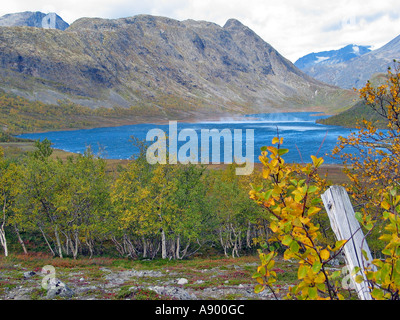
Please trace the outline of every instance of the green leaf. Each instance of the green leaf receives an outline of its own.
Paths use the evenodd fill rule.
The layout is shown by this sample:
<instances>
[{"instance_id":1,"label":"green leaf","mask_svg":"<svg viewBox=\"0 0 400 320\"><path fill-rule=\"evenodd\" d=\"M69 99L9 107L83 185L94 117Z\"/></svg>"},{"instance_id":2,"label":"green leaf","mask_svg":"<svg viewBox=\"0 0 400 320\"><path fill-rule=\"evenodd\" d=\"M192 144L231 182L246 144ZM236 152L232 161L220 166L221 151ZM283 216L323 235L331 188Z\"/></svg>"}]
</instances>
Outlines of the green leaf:
<instances>
[{"instance_id":1,"label":"green leaf","mask_svg":"<svg viewBox=\"0 0 400 320\"><path fill-rule=\"evenodd\" d=\"M397 260L395 266L396 271L399 273L400 273L400 260Z\"/></svg>"},{"instance_id":2,"label":"green leaf","mask_svg":"<svg viewBox=\"0 0 400 320\"><path fill-rule=\"evenodd\" d=\"M257 293L257 294L261 292L265 289L265 286L261 285L262 284L257 284L254 289L255 293Z\"/></svg>"},{"instance_id":3,"label":"green leaf","mask_svg":"<svg viewBox=\"0 0 400 320\"><path fill-rule=\"evenodd\" d=\"M299 266L298 273L298 279L302 279L306 276L308 271L308 267L302 264Z\"/></svg>"},{"instance_id":4,"label":"green leaf","mask_svg":"<svg viewBox=\"0 0 400 320\"><path fill-rule=\"evenodd\" d=\"M312 270L314 273L318 273L322 267L322 266L321 262L317 261L316 261L313 263Z\"/></svg>"},{"instance_id":5,"label":"green leaf","mask_svg":"<svg viewBox=\"0 0 400 320\"><path fill-rule=\"evenodd\" d=\"M362 249L362 254L365 260L368 261L369 261L369 259L368 255L366 251Z\"/></svg>"},{"instance_id":6,"label":"green leaf","mask_svg":"<svg viewBox=\"0 0 400 320\"><path fill-rule=\"evenodd\" d=\"M360 273L361 268L357 266L355 266L351 272L351 275L354 275L358 273L359 271Z\"/></svg>"},{"instance_id":7,"label":"green leaf","mask_svg":"<svg viewBox=\"0 0 400 320\"><path fill-rule=\"evenodd\" d=\"M355 218L356 218L358 222L362 223L363 221L363 216L361 212L355 212Z\"/></svg>"},{"instance_id":8,"label":"green leaf","mask_svg":"<svg viewBox=\"0 0 400 320\"><path fill-rule=\"evenodd\" d=\"M290 248L293 253L298 253L298 252L300 248L300 247L297 241L292 241L290 245Z\"/></svg>"},{"instance_id":9,"label":"green leaf","mask_svg":"<svg viewBox=\"0 0 400 320\"><path fill-rule=\"evenodd\" d=\"M335 249L334 247L333 251L338 251L340 249L346 244L347 240L338 240L340 241L336 241L335 245Z\"/></svg>"},{"instance_id":10,"label":"green leaf","mask_svg":"<svg viewBox=\"0 0 400 320\"><path fill-rule=\"evenodd\" d=\"M339 278L341 274L341 270L338 270L334 272L331 274L331 279L333 279L333 280L338 278L338 276Z\"/></svg>"},{"instance_id":11,"label":"green leaf","mask_svg":"<svg viewBox=\"0 0 400 320\"><path fill-rule=\"evenodd\" d=\"M364 279L362 275L357 275L355 278L355 282L360 284L361 283L365 280Z\"/></svg>"},{"instance_id":12,"label":"green leaf","mask_svg":"<svg viewBox=\"0 0 400 320\"><path fill-rule=\"evenodd\" d=\"M378 300L383 298L383 291L379 289L376 288L375 287L371 293L372 297L374 297L375 299L379 299Z\"/></svg>"},{"instance_id":13,"label":"green leaf","mask_svg":"<svg viewBox=\"0 0 400 320\"><path fill-rule=\"evenodd\" d=\"M293 240L291 236L289 235L287 235L283 238L282 243L283 245L288 246L290 245Z\"/></svg>"},{"instance_id":14,"label":"green leaf","mask_svg":"<svg viewBox=\"0 0 400 320\"><path fill-rule=\"evenodd\" d=\"M283 155L289 152L289 149L281 148L283 149L279 149L278 152L279 155Z\"/></svg>"},{"instance_id":15,"label":"green leaf","mask_svg":"<svg viewBox=\"0 0 400 320\"><path fill-rule=\"evenodd\" d=\"M268 190L268 191L264 193L264 200L269 200L270 196L271 197L273 190Z\"/></svg>"},{"instance_id":16,"label":"green leaf","mask_svg":"<svg viewBox=\"0 0 400 320\"><path fill-rule=\"evenodd\" d=\"M266 274L266 270L264 266L259 266L257 271L263 276L267 275Z\"/></svg>"},{"instance_id":17,"label":"green leaf","mask_svg":"<svg viewBox=\"0 0 400 320\"><path fill-rule=\"evenodd\" d=\"M308 192L309 193L316 193L314 192L318 191L318 187L314 185L310 186L309 185Z\"/></svg>"},{"instance_id":18,"label":"green leaf","mask_svg":"<svg viewBox=\"0 0 400 320\"><path fill-rule=\"evenodd\" d=\"M309 287L308 290L308 294L310 299L316 299L317 297L317 288L315 287Z\"/></svg>"}]
</instances>

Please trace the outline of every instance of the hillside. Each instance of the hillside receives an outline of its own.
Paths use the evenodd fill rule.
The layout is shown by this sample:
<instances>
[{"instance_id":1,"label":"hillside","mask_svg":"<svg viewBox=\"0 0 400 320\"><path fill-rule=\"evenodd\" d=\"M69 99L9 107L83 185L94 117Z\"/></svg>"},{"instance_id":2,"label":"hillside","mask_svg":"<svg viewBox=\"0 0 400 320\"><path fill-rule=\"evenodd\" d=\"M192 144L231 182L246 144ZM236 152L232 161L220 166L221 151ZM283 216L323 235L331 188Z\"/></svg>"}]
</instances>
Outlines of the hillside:
<instances>
[{"instance_id":1,"label":"hillside","mask_svg":"<svg viewBox=\"0 0 400 320\"><path fill-rule=\"evenodd\" d=\"M59 101L55 104L47 104L40 101L31 101L23 97L10 93L5 92L0 89L0 142L15 141L15 138L9 135L18 134L29 132L38 132L51 130L70 129L79 129L97 127L107 127L151 121L157 118L156 110L139 106L135 106L128 108L117 107L109 108L91 108L75 104L67 100ZM170 114L177 120L184 119L178 114Z\"/></svg>"},{"instance_id":2,"label":"hillside","mask_svg":"<svg viewBox=\"0 0 400 320\"><path fill-rule=\"evenodd\" d=\"M189 20L179 21L162 17L141 15L133 17L113 20L83 18L75 21L66 31L25 27L0 27L0 85L4 90L30 99L52 104L67 99L74 103L92 108L103 107L138 107L148 109L158 117L166 119L176 115L191 117L232 113L267 112L313 109L332 112L348 101L350 93L317 81L302 72L250 29L232 18L222 27L211 22Z\"/></svg>"},{"instance_id":3,"label":"hillside","mask_svg":"<svg viewBox=\"0 0 400 320\"><path fill-rule=\"evenodd\" d=\"M355 105L348 109L344 111L325 119L318 119L317 122L322 124L329 125L339 125L344 127L355 128L357 124L357 122L361 122L363 120L371 121L374 125L376 127L380 129L387 129L387 120L382 117L377 113L370 107L366 105L364 101L358 101Z\"/></svg>"}]
</instances>

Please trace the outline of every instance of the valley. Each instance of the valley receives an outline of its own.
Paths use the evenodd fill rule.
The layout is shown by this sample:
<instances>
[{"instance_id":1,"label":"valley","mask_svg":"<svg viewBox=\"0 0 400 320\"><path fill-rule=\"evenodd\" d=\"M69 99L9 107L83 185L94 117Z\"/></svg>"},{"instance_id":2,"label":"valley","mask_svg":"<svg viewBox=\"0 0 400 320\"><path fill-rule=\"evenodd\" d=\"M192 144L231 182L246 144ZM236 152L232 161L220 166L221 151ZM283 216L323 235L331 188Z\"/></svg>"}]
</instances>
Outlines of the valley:
<instances>
[{"instance_id":1,"label":"valley","mask_svg":"<svg viewBox=\"0 0 400 320\"><path fill-rule=\"evenodd\" d=\"M0 198L2 205L0 240L4 254L0 258L0 300L217 300L330 299L356 299L355 293L342 284L344 262L340 253L345 242L336 241L320 194L332 184L346 185L355 202L370 195L372 209L397 209L383 201L385 178L372 180L374 189L383 188L380 201L366 180L356 180L363 170L345 172L342 158L328 160L339 137L347 136L358 120L367 119L384 129L386 123L377 121L377 115L362 102L358 91L370 78L375 86L386 80L385 71L399 53L400 35L376 51L364 46L350 45L345 48L308 55L296 66L250 28L237 19L229 18L222 25L202 20L179 20L158 15L140 14L122 18L80 18L69 24L55 13L24 12L0 17ZM224 124L227 131L258 128L257 138L234 147L253 146L256 161L253 171L247 175L236 174L237 164L150 163L142 138L154 127L166 126L170 120L182 122L187 131L221 129ZM75 149L51 144L48 139L34 140L22 138L27 134L53 133L53 140L81 144ZM385 243L374 229L368 241L375 258L381 254ZM130 144L139 150L134 160L125 153L129 147L121 143L127 132L132 134ZM103 141L120 150L108 158L101 146ZM360 154L355 152L348 155L353 160ZM52 279L44 287L43 278ZM362 226L371 231L371 223ZM322 116L316 123L316 112ZM365 218L358 213L359 223ZM99 150L91 149L97 142ZM153 154L159 156L161 148Z\"/></svg>"}]
</instances>

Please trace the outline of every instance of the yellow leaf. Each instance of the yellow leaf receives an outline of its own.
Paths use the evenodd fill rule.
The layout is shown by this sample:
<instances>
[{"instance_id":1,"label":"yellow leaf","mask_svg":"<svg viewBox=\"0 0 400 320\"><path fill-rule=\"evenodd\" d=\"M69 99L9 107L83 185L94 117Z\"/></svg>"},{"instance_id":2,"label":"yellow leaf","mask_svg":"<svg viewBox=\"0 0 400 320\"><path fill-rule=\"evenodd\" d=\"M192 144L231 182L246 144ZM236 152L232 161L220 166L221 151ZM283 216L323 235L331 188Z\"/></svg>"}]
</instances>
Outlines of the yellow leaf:
<instances>
[{"instance_id":1,"label":"yellow leaf","mask_svg":"<svg viewBox=\"0 0 400 320\"><path fill-rule=\"evenodd\" d=\"M280 141L278 137L274 137L272 140L272 144L275 144L280 142Z\"/></svg>"},{"instance_id":2,"label":"yellow leaf","mask_svg":"<svg viewBox=\"0 0 400 320\"><path fill-rule=\"evenodd\" d=\"M326 279L326 278L324 274L325 273L320 272L316 277L315 280L314 278L315 283L324 283Z\"/></svg>"},{"instance_id":3,"label":"yellow leaf","mask_svg":"<svg viewBox=\"0 0 400 320\"><path fill-rule=\"evenodd\" d=\"M307 215L312 215L320 211L321 209L322 208L314 207L310 207L307 212L309 214Z\"/></svg>"},{"instance_id":4,"label":"yellow leaf","mask_svg":"<svg viewBox=\"0 0 400 320\"><path fill-rule=\"evenodd\" d=\"M320 158L315 157L314 155L311 155L311 157L314 167L318 168L324 161L322 157Z\"/></svg>"},{"instance_id":5,"label":"yellow leaf","mask_svg":"<svg viewBox=\"0 0 400 320\"><path fill-rule=\"evenodd\" d=\"M266 168L264 167L262 172L263 176L263 178L267 179L267 177L268 179L271 171L269 168Z\"/></svg>"},{"instance_id":6,"label":"yellow leaf","mask_svg":"<svg viewBox=\"0 0 400 320\"><path fill-rule=\"evenodd\" d=\"M323 260L328 260L330 256L330 254L328 250L325 249L321 251L320 255Z\"/></svg>"},{"instance_id":7,"label":"yellow leaf","mask_svg":"<svg viewBox=\"0 0 400 320\"><path fill-rule=\"evenodd\" d=\"M342 248L347 242L347 240L339 240L341 241L337 241L335 244L335 249L334 247L333 251L336 251Z\"/></svg>"},{"instance_id":8,"label":"yellow leaf","mask_svg":"<svg viewBox=\"0 0 400 320\"><path fill-rule=\"evenodd\" d=\"M385 210L389 210L390 209L390 205L387 201L383 201L381 204L381 207L385 209Z\"/></svg>"}]
</instances>

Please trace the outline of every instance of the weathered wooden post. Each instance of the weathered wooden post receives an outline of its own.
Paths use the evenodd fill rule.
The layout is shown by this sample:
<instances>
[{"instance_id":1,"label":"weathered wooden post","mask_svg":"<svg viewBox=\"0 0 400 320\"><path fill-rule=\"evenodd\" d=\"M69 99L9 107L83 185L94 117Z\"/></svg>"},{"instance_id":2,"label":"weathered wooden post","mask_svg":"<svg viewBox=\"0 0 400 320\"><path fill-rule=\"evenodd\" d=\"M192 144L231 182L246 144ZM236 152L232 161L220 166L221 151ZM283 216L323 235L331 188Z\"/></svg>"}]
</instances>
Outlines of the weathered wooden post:
<instances>
[{"instance_id":1,"label":"weathered wooden post","mask_svg":"<svg viewBox=\"0 0 400 320\"><path fill-rule=\"evenodd\" d=\"M364 273L365 267L375 268L372 264L371 266L372 258L368 245L365 239L359 223L356 219L353 208L348 195L344 187L335 185L330 187L321 197L329 217L331 226L336 236L337 240L348 240L343 249L347 266L350 272L356 267L360 267L363 276L365 280L361 283L356 283L353 277L350 277L360 299L365 300L371 300L370 290L366 281L366 278ZM362 251L364 251L367 258L367 261L365 258Z\"/></svg>"}]
</instances>

